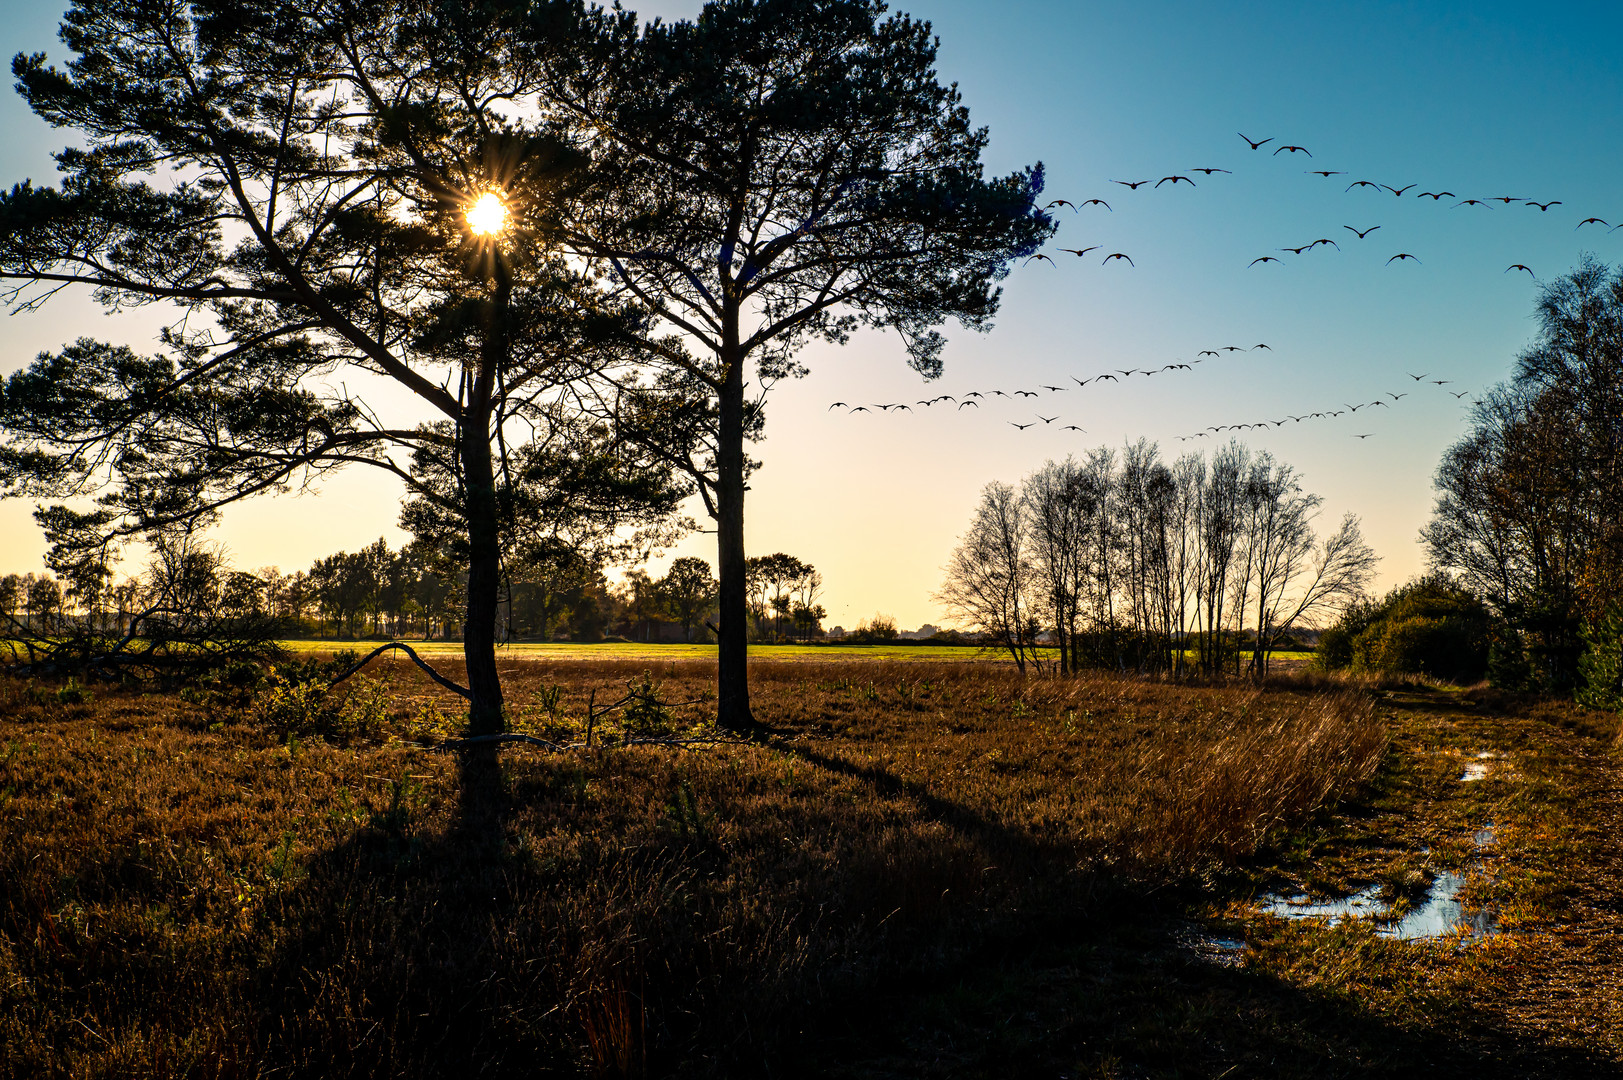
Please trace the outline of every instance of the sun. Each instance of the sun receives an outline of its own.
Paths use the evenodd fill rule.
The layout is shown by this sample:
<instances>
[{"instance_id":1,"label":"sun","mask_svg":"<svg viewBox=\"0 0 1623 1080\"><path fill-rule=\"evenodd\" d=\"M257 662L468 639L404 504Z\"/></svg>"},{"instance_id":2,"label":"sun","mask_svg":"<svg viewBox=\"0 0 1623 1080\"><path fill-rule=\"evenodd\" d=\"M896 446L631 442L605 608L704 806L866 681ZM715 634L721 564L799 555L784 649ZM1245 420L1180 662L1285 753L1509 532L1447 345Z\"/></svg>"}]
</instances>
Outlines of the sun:
<instances>
[{"instance_id":1,"label":"sun","mask_svg":"<svg viewBox=\"0 0 1623 1080\"><path fill-rule=\"evenodd\" d=\"M493 192L485 192L465 213L471 232L475 235L495 235L503 229L508 219L508 211L501 197Z\"/></svg>"}]
</instances>

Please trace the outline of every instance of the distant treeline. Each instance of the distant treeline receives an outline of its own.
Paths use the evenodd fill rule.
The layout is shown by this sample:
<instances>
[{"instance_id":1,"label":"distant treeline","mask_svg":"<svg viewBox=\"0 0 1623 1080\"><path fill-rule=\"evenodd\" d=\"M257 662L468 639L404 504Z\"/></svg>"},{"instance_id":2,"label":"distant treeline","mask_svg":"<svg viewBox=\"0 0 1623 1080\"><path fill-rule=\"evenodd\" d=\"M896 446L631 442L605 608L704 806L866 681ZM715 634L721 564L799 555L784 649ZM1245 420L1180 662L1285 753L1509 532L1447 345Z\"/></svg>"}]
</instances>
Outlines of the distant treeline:
<instances>
[{"instance_id":1,"label":"distant treeline","mask_svg":"<svg viewBox=\"0 0 1623 1080\"><path fill-rule=\"evenodd\" d=\"M274 565L250 572L232 568L221 548L188 537L160 549L144 571L109 585L102 574L58 577L48 572L0 575L0 623L21 632L49 635L72 629L120 632L155 606L174 613L206 610L274 621L283 635L339 639L369 637L459 639L467 573L416 541L395 551L383 538L356 552L340 551L314 561L308 569L286 573ZM540 557L534 547L503 581L498 624L506 640L563 640L714 641L717 585L710 563L699 557L676 558L660 578L634 567L618 583L610 582L607 563L554 543ZM823 576L811 565L783 552L748 560L750 635L753 641L812 640L824 637ZM175 599L176 581L183 582L184 600Z\"/></svg>"}]
</instances>

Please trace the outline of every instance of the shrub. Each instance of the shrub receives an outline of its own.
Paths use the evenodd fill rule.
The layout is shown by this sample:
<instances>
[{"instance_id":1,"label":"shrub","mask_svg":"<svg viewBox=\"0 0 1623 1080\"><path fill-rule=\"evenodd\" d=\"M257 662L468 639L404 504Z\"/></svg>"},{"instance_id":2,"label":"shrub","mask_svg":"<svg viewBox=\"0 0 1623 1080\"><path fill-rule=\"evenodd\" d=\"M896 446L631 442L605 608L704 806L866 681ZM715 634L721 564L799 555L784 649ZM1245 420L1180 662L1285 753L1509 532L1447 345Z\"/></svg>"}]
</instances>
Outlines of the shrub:
<instances>
[{"instance_id":1,"label":"shrub","mask_svg":"<svg viewBox=\"0 0 1623 1080\"><path fill-rule=\"evenodd\" d=\"M1615 608L1597 623L1585 626L1583 633L1586 648L1579 661L1580 685L1576 700L1589 707L1623 711L1623 609Z\"/></svg>"},{"instance_id":2,"label":"shrub","mask_svg":"<svg viewBox=\"0 0 1623 1080\"><path fill-rule=\"evenodd\" d=\"M847 636L847 641L858 643L892 642L898 640L899 630L893 617L877 613L871 618L860 622L854 631Z\"/></svg>"},{"instance_id":3,"label":"shrub","mask_svg":"<svg viewBox=\"0 0 1623 1080\"><path fill-rule=\"evenodd\" d=\"M337 740L372 739L379 735L388 719L391 696L384 681L356 675L340 690L333 688L327 677L304 670L305 664L273 669L265 681L265 689L254 699L252 713L255 720L280 740L311 736Z\"/></svg>"},{"instance_id":4,"label":"shrub","mask_svg":"<svg viewBox=\"0 0 1623 1080\"><path fill-rule=\"evenodd\" d=\"M1478 681L1488 672L1490 643L1495 629L1494 619L1482 602L1442 575L1430 575L1393 590L1380 603L1356 605L1320 637L1319 663L1329 671L1348 668L1357 671L1425 674L1461 683Z\"/></svg>"}]
</instances>

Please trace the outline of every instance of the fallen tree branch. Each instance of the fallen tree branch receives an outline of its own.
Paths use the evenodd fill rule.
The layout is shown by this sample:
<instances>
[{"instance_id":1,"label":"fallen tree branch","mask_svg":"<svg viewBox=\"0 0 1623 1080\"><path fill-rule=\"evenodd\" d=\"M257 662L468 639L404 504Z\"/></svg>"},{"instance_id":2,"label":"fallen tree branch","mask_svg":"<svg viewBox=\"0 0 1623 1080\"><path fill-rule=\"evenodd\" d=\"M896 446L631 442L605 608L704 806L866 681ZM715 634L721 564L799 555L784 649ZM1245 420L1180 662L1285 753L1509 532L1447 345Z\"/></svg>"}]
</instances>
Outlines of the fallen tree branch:
<instances>
[{"instance_id":1,"label":"fallen tree branch","mask_svg":"<svg viewBox=\"0 0 1623 1080\"><path fill-rule=\"evenodd\" d=\"M423 660L411 646L401 642L389 642L377 648L334 679L328 684L330 689L362 669L372 660L388 650L398 650L403 652L436 683L456 693L466 700L472 700L470 691L443 676Z\"/></svg>"}]
</instances>

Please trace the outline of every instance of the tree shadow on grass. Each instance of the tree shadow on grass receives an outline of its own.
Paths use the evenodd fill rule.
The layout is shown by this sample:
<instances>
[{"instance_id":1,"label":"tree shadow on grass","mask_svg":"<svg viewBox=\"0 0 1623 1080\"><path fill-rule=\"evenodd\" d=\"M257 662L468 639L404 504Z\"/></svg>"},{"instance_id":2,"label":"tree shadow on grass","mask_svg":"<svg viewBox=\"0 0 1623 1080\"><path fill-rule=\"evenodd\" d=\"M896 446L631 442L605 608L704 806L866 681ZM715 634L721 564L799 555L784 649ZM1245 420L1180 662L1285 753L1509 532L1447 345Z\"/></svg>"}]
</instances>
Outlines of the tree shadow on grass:
<instances>
[{"instance_id":1,"label":"tree shadow on grass","mask_svg":"<svg viewBox=\"0 0 1623 1080\"><path fill-rule=\"evenodd\" d=\"M1088 918L979 954L933 977L855 997L803 1036L802 1044L766 1071L783 1078L889 1080L893 1078L1118 1077L1245 1077L1368 1080L1398 1076L1437 1078L1616 1078L1623 1064L1613 1057L1497 1027L1464 1008L1428 1024L1396 1024L1344 995L1307 988L1243 968L1236 956L1196 951L1176 911L1158 912L1140 898L1131 911L1118 903Z\"/></svg>"},{"instance_id":2,"label":"tree shadow on grass","mask_svg":"<svg viewBox=\"0 0 1623 1080\"><path fill-rule=\"evenodd\" d=\"M513 802L494 747L482 747L460 756L457 804L445 828L424 827L406 778L395 782L393 798L345 840L307 860L299 879L278 896L274 915L285 935L276 953L266 957L247 996L257 1015L254 1054L261 1069L320 1077L519 1076L573 1068L568 1048L534 1003L557 1000L554 973L528 962L547 951L524 916L526 898L546 892L547 882L510 842L506 824Z\"/></svg>"}]
</instances>

